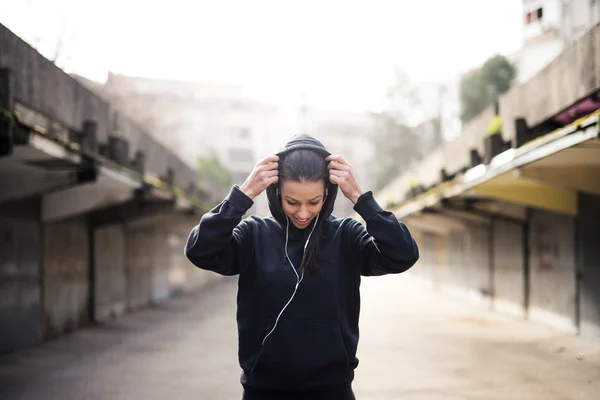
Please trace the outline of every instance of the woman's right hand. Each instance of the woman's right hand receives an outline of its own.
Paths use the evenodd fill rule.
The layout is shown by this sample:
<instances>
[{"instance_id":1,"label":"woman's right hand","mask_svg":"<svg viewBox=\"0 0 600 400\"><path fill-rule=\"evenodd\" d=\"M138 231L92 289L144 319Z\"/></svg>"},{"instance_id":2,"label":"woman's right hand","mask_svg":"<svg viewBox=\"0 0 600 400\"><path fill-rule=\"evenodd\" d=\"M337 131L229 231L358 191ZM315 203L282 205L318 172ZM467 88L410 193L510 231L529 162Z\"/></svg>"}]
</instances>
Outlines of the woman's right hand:
<instances>
[{"instance_id":1,"label":"woman's right hand","mask_svg":"<svg viewBox=\"0 0 600 400\"><path fill-rule=\"evenodd\" d=\"M261 193L272 184L278 182L278 163L279 157L276 155L271 155L257 163L252 172L240 188L240 190L250 198L253 199Z\"/></svg>"}]
</instances>

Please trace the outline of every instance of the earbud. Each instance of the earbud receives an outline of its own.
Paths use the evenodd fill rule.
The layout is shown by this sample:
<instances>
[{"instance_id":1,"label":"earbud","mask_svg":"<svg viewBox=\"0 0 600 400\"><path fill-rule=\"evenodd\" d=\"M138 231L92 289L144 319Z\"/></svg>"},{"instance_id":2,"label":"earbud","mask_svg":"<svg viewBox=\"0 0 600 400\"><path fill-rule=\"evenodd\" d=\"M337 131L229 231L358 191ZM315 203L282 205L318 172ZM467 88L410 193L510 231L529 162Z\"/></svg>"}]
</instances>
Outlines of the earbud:
<instances>
[{"instance_id":1,"label":"earbud","mask_svg":"<svg viewBox=\"0 0 600 400\"><path fill-rule=\"evenodd\" d=\"M327 197L328 193L328 187L327 189L326 187L325 192L323 199L323 203L324 203Z\"/></svg>"}]
</instances>

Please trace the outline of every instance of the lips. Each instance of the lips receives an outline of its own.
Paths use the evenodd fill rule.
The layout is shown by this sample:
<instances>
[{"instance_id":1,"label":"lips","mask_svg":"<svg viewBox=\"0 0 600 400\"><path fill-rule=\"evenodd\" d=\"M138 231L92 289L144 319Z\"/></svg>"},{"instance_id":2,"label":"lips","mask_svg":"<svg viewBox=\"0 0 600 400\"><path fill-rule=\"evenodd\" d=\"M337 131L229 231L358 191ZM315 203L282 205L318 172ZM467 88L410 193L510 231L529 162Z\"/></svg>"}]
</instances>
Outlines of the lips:
<instances>
[{"instance_id":1,"label":"lips","mask_svg":"<svg viewBox=\"0 0 600 400\"><path fill-rule=\"evenodd\" d=\"M307 225L310 221L310 219L300 219L296 217L294 217L295 220L298 225L303 226Z\"/></svg>"}]
</instances>

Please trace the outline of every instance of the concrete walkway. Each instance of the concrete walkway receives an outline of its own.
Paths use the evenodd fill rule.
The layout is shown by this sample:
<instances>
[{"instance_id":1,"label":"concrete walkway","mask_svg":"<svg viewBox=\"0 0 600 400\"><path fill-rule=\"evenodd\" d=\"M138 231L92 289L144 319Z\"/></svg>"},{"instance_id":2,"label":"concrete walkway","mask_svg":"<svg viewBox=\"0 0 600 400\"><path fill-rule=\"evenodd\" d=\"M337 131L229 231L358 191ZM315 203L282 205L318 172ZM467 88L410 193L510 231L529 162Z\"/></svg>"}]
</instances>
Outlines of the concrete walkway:
<instances>
[{"instance_id":1,"label":"concrete walkway","mask_svg":"<svg viewBox=\"0 0 600 400\"><path fill-rule=\"evenodd\" d=\"M357 370L355 389L358 400L477 399L598 399L600 392L600 343L587 341L470 307L462 302L434 295L416 287L407 276L367 278L363 282L363 306L361 320L360 366ZM170 399L234 400L240 398L239 369L237 362L237 339L235 325L235 279L226 279L196 294L55 340L36 348L0 358L0 400L74 399Z\"/></svg>"}]
</instances>

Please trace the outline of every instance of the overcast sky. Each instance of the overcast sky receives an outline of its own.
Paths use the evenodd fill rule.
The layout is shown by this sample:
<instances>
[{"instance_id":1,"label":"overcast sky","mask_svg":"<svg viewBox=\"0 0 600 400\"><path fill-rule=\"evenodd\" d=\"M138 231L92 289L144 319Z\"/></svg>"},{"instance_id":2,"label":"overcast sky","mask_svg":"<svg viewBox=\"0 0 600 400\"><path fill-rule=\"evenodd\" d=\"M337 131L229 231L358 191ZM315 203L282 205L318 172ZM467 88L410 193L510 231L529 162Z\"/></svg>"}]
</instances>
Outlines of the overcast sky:
<instances>
[{"instance_id":1,"label":"overcast sky","mask_svg":"<svg viewBox=\"0 0 600 400\"><path fill-rule=\"evenodd\" d=\"M60 37L63 43L58 64L70 71L104 82L108 71L139 76L209 82L240 83L251 93L266 99L289 99L306 90L310 105L341 109L378 109L395 65L402 68L416 81L441 81L480 64L495 53L511 54L522 46L522 23L521 0L422 0L310 1L262 0L166 1L108 0L98 1L64 0L0 0L0 22L31 43L35 43L44 55L51 57Z\"/></svg>"}]
</instances>

